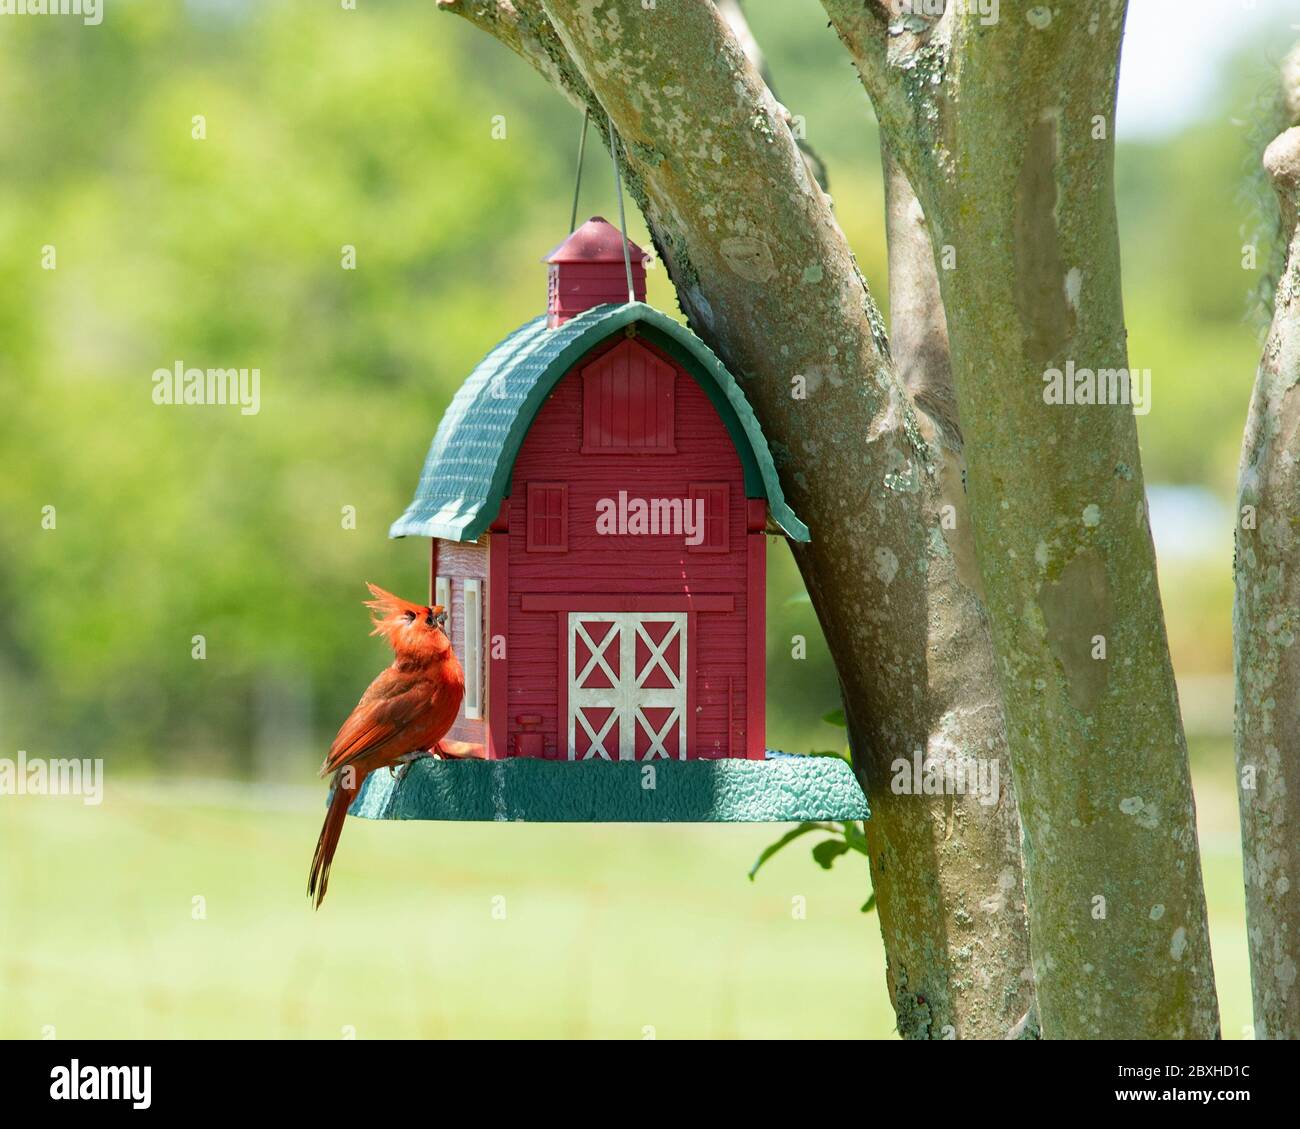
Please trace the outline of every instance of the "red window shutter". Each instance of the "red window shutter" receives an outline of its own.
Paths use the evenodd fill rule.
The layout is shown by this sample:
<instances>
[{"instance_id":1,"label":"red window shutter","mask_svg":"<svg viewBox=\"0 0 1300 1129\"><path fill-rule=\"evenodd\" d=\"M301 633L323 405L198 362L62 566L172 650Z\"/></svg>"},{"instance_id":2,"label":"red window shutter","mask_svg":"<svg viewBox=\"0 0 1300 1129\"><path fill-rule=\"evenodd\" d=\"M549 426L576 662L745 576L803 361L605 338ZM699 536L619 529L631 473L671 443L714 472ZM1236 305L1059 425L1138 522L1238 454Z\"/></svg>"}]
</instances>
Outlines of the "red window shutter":
<instances>
[{"instance_id":1,"label":"red window shutter","mask_svg":"<svg viewBox=\"0 0 1300 1129\"><path fill-rule=\"evenodd\" d=\"M628 339L583 369L583 454L675 454L675 368L635 341Z\"/></svg>"},{"instance_id":2,"label":"red window shutter","mask_svg":"<svg viewBox=\"0 0 1300 1129\"><path fill-rule=\"evenodd\" d=\"M729 552L729 487L727 483L694 483L689 485L689 496L693 506L697 500L703 500L703 537L699 544L687 547L694 552Z\"/></svg>"},{"instance_id":3,"label":"red window shutter","mask_svg":"<svg viewBox=\"0 0 1300 1129\"><path fill-rule=\"evenodd\" d=\"M526 548L528 552L567 552L567 485L563 483L530 482L527 489Z\"/></svg>"}]
</instances>

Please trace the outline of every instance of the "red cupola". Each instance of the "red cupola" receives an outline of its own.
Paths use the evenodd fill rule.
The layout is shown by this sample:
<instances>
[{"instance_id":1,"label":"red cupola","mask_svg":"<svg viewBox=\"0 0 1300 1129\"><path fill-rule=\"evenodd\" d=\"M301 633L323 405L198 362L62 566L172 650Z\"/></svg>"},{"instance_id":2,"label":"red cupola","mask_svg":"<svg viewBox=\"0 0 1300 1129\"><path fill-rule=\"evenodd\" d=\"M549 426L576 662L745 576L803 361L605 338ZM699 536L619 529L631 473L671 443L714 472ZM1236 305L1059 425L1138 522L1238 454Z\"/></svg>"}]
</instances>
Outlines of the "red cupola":
<instances>
[{"instance_id":1,"label":"red cupola","mask_svg":"<svg viewBox=\"0 0 1300 1129\"><path fill-rule=\"evenodd\" d=\"M576 230L544 259L549 265L548 328L555 328L584 311L603 304L624 304L629 298L623 236L620 231L600 216L592 218ZM645 302L645 253L628 239L627 245L632 277L632 292L636 301Z\"/></svg>"}]
</instances>

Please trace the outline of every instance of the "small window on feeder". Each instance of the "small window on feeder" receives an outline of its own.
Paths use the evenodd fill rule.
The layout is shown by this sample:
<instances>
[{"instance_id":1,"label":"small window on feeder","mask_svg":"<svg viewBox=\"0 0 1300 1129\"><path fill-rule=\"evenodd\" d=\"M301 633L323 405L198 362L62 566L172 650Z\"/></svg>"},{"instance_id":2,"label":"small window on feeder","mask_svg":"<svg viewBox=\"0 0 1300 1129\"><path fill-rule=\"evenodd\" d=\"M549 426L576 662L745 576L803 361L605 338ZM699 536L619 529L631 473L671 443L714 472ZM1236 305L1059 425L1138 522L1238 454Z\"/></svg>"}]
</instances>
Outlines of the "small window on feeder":
<instances>
[{"instance_id":1,"label":"small window on feeder","mask_svg":"<svg viewBox=\"0 0 1300 1129\"><path fill-rule=\"evenodd\" d=\"M727 483L692 483L689 488L689 496L695 509L695 515L702 523L702 536L697 544L688 546L690 551L722 553L729 551L729 492Z\"/></svg>"},{"instance_id":2,"label":"small window on feeder","mask_svg":"<svg viewBox=\"0 0 1300 1129\"><path fill-rule=\"evenodd\" d=\"M452 631L451 600L451 587L449 578L440 576L435 578L435 586L434 603L444 608L447 616L447 621L445 627L449 637Z\"/></svg>"},{"instance_id":3,"label":"small window on feeder","mask_svg":"<svg viewBox=\"0 0 1300 1129\"><path fill-rule=\"evenodd\" d=\"M562 483L534 482L527 485L526 546L528 552L567 552L567 486Z\"/></svg>"},{"instance_id":4,"label":"small window on feeder","mask_svg":"<svg viewBox=\"0 0 1300 1129\"><path fill-rule=\"evenodd\" d=\"M481 680L482 663L481 658L482 619L481 598L481 579L473 578L464 580L464 631L462 661L465 679L464 707L466 719L478 719L482 717Z\"/></svg>"}]
</instances>

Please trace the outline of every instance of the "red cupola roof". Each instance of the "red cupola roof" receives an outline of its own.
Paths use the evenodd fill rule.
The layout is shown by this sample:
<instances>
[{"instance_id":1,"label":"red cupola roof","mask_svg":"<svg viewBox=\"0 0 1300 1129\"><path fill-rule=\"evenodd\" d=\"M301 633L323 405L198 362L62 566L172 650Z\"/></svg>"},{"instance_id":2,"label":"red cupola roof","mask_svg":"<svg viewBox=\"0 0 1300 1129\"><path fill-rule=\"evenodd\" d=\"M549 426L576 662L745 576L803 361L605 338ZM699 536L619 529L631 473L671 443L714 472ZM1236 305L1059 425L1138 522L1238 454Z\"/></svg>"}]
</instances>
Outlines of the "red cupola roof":
<instances>
[{"instance_id":1,"label":"red cupola roof","mask_svg":"<svg viewBox=\"0 0 1300 1129\"><path fill-rule=\"evenodd\" d=\"M602 217L596 215L579 227L565 240L550 252L544 261L550 264L565 263L616 263L620 266L624 265L623 241L620 231ZM644 253L633 241L627 240L633 266L644 261Z\"/></svg>"},{"instance_id":2,"label":"red cupola roof","mask_svg":"<svg viewBox=\"0 0 1300 1129\"><path fill-rule=\"evenodd\" d=\"M623 304L629 299L623 239L620 231L598 215L578 228L546 257L549 269L548 328L554 328L587 309L608 303ZM645 252L628 239L627 246L631 263L633 294L635 301L645 301Z\"/></svg>"}]
</instances>

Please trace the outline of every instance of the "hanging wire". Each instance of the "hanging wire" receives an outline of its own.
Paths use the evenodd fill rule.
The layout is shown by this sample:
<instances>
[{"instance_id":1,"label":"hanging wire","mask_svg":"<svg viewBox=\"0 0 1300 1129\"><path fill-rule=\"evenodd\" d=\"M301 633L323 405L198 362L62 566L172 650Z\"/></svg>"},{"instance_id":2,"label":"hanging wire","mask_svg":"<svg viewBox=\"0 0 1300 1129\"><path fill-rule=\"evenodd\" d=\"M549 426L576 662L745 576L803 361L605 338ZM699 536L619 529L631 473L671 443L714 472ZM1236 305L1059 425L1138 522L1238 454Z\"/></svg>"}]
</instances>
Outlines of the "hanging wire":
<instances>
[{"instance_id":1,"label":"hanging wire","mask_svg":"<svg viewBox=\"0 0 1300 1129\"><path fill-rule=\"evenodd\" d=\"M614 172L615 190L617 198L629 303L636 302L630 256L630 245L627 234L625 209L618 152L619 139L612 122L612 118L607 114L610 148ZM575 185L570 224L570 233L576 230L579 201L590 114L590 107L584 113L581 131L575 178Z\"/></svg>"},{"instance_id":2,"label":"hanging wire","mask_svg":"<svg viewBox=\"0 0 1300 1129\"><path fill-rule=\"evenodd\" d=\"M607 114L607 121L609 132L610 148L614 169L615 189L618 203L628 294L628 303L636 302L630 258L630 246L627 235L624 204L618 155L618 137L613 127L612 118Z\"/></svg>"},{"instance_id":3,"label":"hanging wire","mask_svg":"<svg viewBox=\"0 0 1300 1129\"><path fill-rule=\"evenodd\" d=\"M578 152L574 194L571 214L570 233L576 230L579 200L589 121L590 109L586 108L584 113L580 136L580 143Z\"/></svg>"}]
</instances>

